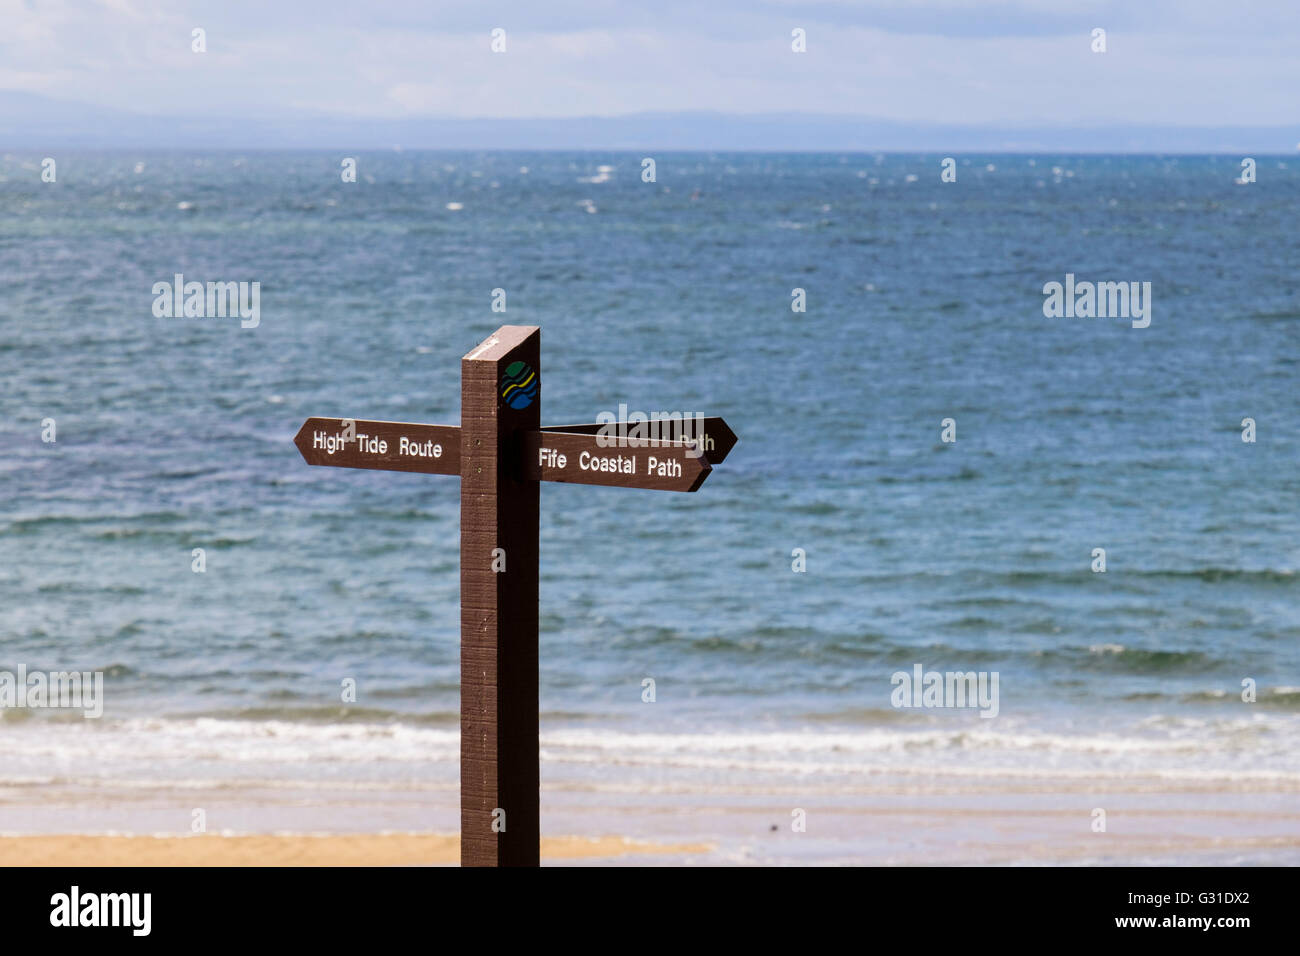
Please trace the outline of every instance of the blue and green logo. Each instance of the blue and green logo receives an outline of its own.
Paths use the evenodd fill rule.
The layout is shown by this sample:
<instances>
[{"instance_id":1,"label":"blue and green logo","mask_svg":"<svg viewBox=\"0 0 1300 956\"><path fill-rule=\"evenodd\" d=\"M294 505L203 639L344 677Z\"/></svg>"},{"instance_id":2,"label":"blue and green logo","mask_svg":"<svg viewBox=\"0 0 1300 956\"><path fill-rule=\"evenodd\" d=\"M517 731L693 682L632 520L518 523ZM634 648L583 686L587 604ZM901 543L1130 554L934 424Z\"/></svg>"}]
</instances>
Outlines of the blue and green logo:
<instances>
[{"instance_id":1,"label":"blue and green logo","mask_svg":"<svg viewBox=\"0 0 1300 956\"><path fill-rule=\"evenodd\" d=\"M539 389L539 378L534 369L525 362L515 361L507 367L500 386L502 400L510 407L515 410L526 408L533 403Z\"/></svg>"}]
</instances>

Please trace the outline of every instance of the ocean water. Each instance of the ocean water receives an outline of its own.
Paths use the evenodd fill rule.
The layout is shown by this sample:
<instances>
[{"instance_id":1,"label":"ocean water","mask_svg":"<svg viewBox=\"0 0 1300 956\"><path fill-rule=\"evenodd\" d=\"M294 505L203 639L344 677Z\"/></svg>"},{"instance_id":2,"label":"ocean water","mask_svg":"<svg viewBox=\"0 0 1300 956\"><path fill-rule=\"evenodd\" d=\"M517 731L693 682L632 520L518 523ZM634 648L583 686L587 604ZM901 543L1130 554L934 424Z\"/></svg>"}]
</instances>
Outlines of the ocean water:
<instances>
[{"instance_id":1,"label":"ocean water","mask_svg":"<svg viewBox=\"0 0 1300 956\"><path fill-rule=\"evenodd\" d=\"M587 421L617 407L723 415L741 441L695 495L564 485L542 487L540 634L544 829L721 836L813 804L852 813L893 799L1038 794L1063 815L1095 806L1095 793L1165 794L1237 814L1294 814L1300 787L1300 230L1300 158L1258 157L1258 183L1240 186L1237 157L959 156L957 183L940 182L938 155L657 155L657 183L642 182L640 153L392 153L358 154L358 183L342 183L335 153L107 153L58 156L57 183L41 183L38 154L0 159L0 669L104 671L104 713L0 710L0 830L188 829L192 793L225 808L225 828L455 828L458 704L458 479L305 466L291 438L309 415L458 423L460 357L502 323L542 326L542 421ZM915 667L999 674L998 713L891 707L891 675ZM1042 287L1071 273L1080 280L1151 282L1151 320L1044 317ZM154 317L152 285L178 274L197 281L260 281L260 320ZM1292 845L1251 849L1242 860L1300 859ZM822 838L850 842L871 828L860 820ZM356 680L357 703L340 703L343 679ZM191 571L192 548L206 550L206 572ZM1106 573L1093 573L1093 548L1106 549ZM791 311L794 288L806 290L807 312ZM1243 418L1255 419L1258 440L1242 442ZM507 312L492 312L493 289L505 289Z\"/></svg>"}]
</instances>

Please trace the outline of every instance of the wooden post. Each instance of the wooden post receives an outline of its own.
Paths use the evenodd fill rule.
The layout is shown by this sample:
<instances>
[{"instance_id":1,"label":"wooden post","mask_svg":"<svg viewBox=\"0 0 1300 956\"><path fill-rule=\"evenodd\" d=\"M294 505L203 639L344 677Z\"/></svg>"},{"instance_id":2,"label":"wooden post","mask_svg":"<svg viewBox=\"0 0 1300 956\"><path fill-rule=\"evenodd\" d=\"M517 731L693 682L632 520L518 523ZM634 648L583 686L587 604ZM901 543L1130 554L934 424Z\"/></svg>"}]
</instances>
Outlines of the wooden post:
<instances>
[{"instance_id":1,"label":"wooden post","mask_svg":"<svg viewBox=\"0 0 1300 956\"><path fill-rule=\"evenodd\" d=\"M518 459L522 433L540 427L540 328L505 325L462 359L461 499L461 866L538 866L540 861L538 655L539 482L521 479Z\"/></svg>"}]
</instances>

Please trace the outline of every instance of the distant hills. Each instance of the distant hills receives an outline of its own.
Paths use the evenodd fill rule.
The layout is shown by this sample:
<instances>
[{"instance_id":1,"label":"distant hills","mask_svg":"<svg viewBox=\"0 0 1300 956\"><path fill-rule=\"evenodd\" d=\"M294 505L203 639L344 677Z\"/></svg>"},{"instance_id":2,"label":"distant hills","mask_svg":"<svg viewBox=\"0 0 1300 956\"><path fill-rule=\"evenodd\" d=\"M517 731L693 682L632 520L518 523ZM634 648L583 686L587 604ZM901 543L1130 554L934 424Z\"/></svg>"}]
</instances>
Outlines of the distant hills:
<instances>
[{"instance_id":1,"label":"distant hills","mask_svg":"<svg viewBox=\"0 0 1300 956\"><path fill-rule=\"evenodd\" d=\"M861 116L805 113L771 114L726 114L713 112L641 113L620 116L549 119L465 119L443 118L373 119L305 112L273 117L147 115L25 93L0 91L0 151L64 148L95 149L389 149L519 149L614 150L1012 152L1107 152L1272 154L1297 152L1300 126L1250 127L1133 126L1004 128L880 120Z\"/></svg>"}]
</instances>

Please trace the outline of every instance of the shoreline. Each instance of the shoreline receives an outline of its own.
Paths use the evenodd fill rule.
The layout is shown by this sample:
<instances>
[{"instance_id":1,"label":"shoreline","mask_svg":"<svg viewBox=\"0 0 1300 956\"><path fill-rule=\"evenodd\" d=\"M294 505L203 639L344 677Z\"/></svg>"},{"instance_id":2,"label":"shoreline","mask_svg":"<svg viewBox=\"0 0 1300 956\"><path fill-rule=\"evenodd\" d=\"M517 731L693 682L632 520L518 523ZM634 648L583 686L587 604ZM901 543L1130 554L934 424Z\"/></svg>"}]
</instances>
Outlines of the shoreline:
<instances>
[{"instance_id":1,"label":"shoreline","mask_svg":"<svg viewBox=\"0 0 1300 956\"><path fill-rule=\"evenodd\" d=\"M541 733L541 852L546 865L1194 865L1231 864L1300 865L1300 775L1290 743L1300 725L1295 715L1204 721L1168 718L1155 728L1120 722L1034 724L1027 715L1008 714L992 730L976 719L931 721L920 727L719 728L711 732L559 726ZM455 865L459 857L458 732L454 729L379 723L323 724L202 718L98 723L25 722L8 733L0 791L0 865ZM190 833L199 810L207 832Z\"/></svg>"}]
</instances>

